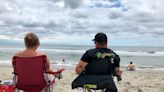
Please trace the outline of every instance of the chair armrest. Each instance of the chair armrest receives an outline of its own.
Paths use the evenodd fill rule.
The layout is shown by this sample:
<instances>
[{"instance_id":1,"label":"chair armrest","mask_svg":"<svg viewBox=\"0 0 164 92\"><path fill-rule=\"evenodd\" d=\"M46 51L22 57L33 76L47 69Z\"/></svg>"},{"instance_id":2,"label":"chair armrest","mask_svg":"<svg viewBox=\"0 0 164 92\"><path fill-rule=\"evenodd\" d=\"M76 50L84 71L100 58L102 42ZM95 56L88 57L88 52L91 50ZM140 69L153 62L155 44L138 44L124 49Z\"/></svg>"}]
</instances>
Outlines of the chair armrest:
<instances>
[{"instance_id":1,"label":"chair armrest","mask_svg":"<svg viewBox=\"0 0 164 92\"><path fill-rule=\"evenodd\" d=\"M55 72L46 72L46 73L55 75L58 74L62 73L65 69L63 68L64 69L60 69Z\"/></svg>"},{"instance_id":2,"label":"chair armrest","mask_svg":"<svg viewBox=\"0 0 164 92\"><path fill-rule=\"evenodd\" d=\"M55 78L61 79L62 77L62 72L66 69L60 69L55 72L47 72L45 73L54 75L54 79Z\"/></svg>"}]
</instances>

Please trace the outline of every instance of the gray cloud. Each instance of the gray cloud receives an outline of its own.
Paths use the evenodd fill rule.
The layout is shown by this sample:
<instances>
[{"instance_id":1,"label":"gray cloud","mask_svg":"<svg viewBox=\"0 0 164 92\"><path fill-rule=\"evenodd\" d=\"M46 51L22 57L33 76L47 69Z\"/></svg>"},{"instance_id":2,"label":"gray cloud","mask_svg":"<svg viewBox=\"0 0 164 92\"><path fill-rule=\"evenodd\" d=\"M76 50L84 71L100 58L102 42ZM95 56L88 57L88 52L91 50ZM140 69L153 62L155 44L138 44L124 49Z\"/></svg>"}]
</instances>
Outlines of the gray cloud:
<instances>
[{"instance_id":1,"label":"gray cloud","mask_svg":"<svg viewBox=\"0 0 164 92\"><path fill-rule=\"evenodd\" d=\"M110 38L114 40L122 40L126 41L130 39L132 40L143 39L148 41L155 38L162 39L164 40L163 36L164 34L164 17L161 15L164 15L164 0L153 1L155 0L120 0L120 5L128 8L127 11L122 10L122 7L114 7L110 8L98 7L89 7L97 2L100 2L100 0L94 1L96 0L22 0L17 0L13 1L9 0L0 0L0 36L2 40L4 36L6 37L17 38L19 39L23 37L26 32L34 32L38 34L42 38L47 39L51 39L53 38L58 40L62 39L63 43L65 38L71 40L68 36L76 36L72 40L77 42L82 39L87 42L93 37L95 33L100 32L104 32L109 34ZM114 3L114 1L111 2Z\"/></svg>"},{"instance_id":2,"label":"gray cloud","mask_svg":"<svg viewBox=\"0 0 164 92\"><path fill-rule=\"evenodd\" d=\"M65 6L66 7L68 7L74 9L79 7L83 2L83 0L64 0Z\"/></svg>"}]
</instances>

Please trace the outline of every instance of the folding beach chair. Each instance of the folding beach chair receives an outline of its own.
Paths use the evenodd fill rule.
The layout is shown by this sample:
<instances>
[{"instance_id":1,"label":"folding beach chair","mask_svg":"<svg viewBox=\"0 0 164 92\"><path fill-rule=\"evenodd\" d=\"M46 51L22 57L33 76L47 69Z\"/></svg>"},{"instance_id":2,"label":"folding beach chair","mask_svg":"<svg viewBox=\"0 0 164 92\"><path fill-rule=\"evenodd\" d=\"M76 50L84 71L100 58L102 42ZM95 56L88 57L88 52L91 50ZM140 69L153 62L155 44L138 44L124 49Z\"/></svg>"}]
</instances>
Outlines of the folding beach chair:
<instances>
[{"instance_id":1,"label":"folding beach chair","mask_svg":"<svg viewBox=\"0 0 164 92\"><path fill-rule=\"evenodd\" d=\"M72 89L79 88L83 88L83 92L96 92L96 90L101 90L101 92L108 92L110 89L110 92L117 92L117 88L114 82L113 78L114 76L113 77L114 68L111 62L111 61L110 57L106 57L103 62L100 62L100 61L96 59L92 62L91 62L86 66L84 71L76 78L75 79L72 83ZM103 72L106 71L106 73ZM109 70L109 74L108 72ZM100 67L101 66L103 67Z\"/></svg>"},{"instance_id":2,"label":"folding beach chair","mask_svg":"<svg viewBox=\"0 0 164 92\"><path fill-rule=\"evenodd\" d=\"M64 69L59 70L56 72L48 72L47 63L47 59L45 55L41 56L31 57L26 57L28 58L14 56L12 62L14 70L14 75L13 79L15 90L15 92L19 91L17 90L22 90L26 92L52 92L54 83L55 83L55 79L58 78L59 78L60 80L61 76L59 76L64 71ZM52 81L48 75L50 75L49 74L53 74L58 75L58 76L59 77L55 76L54 75L54 79Z\"/></svg>"}]
</instances>

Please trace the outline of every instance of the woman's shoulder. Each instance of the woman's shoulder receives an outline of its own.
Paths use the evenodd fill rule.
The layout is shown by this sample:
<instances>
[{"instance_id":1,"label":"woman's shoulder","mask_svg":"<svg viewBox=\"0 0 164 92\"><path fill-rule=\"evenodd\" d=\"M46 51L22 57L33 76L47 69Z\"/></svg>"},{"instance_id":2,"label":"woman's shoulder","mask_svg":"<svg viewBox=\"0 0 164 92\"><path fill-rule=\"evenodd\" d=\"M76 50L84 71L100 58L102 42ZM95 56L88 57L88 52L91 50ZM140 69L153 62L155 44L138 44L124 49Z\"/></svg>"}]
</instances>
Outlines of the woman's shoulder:
<instances>
[{"instance_id":1,"label":"woman's shoulder","mask_svg":"<svg viewBox=\"0 0 164 92\"><path fill-rule=\"evenodd\" d=\"M38 51L36 55L37 56L47 56L47 54L43 52Z\"/></svg>"},{"instance_id":2,"label":"woman's shoulder","mask_svg":"<svg viewBox=\"0 0 164 92\"><path fill-rule=\"evenodd\" d=\"M24 51L19 51L15 53L14 52L14 56L21 56L23 52Z\"/></svg>"},{"instance_id":3,"label":"woman's shoulder","mask_svg":"<svg viewBox=\"0 0 164 92\"><path fill-rule=\"evenodd\" d=\"M47 56L47 54L43 52L38 51L34 53L28 54L30 53L26 53L23 51L19 51L15 53L14 56L23 57L28 57L41 56Z\"/></svg>"}]
</instances>

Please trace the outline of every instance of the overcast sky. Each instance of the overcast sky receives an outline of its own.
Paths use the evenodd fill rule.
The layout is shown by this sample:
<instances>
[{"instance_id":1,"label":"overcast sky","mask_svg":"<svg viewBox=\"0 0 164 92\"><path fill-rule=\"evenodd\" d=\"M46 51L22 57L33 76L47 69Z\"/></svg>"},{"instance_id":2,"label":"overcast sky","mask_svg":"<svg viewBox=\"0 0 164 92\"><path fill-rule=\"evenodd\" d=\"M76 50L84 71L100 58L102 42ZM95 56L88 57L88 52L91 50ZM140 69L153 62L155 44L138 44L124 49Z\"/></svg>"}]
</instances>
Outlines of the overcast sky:
<instances>
[{"instance_id":1,"label":"overcast sky","mask_svg":"<svg viewBox=\"0 0 164 92\"><path fill-rule=\"evenodd\" d=\"M39 35L40 39L45 42L51 42L58 44L80 44L84 45L93 44L92 40L94 36L97 32L104 32L108 35L109 39L109 45L128 46L164 46L164 0L0 0L0 39L22 39L26 32L33 32Z\"/></svg>"}]
</instances>

